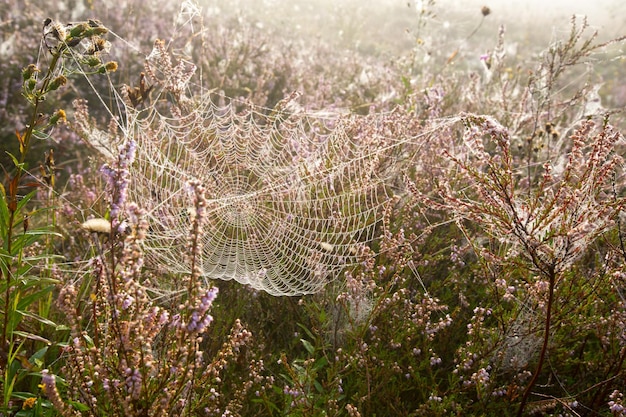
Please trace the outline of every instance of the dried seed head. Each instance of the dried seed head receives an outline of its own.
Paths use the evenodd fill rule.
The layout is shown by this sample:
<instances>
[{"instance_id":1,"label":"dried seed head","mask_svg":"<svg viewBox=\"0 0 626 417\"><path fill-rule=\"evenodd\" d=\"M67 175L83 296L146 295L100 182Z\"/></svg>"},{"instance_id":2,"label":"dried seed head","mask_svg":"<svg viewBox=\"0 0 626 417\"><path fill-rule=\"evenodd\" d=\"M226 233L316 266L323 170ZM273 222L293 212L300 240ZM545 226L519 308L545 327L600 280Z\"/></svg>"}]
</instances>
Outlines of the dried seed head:
<instances>
[{"instance_id":1,"label":"dried seed head","mask_svg":"<svg viewBox=\"0 0 626 417\"><path fill-rule=\"evenodd\" d=\"M113 61L108 61L104 66L107 72L114 72L118 69L118 65L117 62Z\"/></svg>"},{"instance_id":2,"label":"dried seed head","mask_svg":"<svg viewBox=\"0 0 626 417\"><path fill-rule=\"evenodd\" d=\"M94 41L94 50L97 52L105 50L107 47L107 41L101 38L99 38Z\"/></svg>"},{"instance_id":3,"label":"dried seed head","mask_svg":"<svg viewBox=\"0 0 626 417\"><path fill-rule=\"evenodd\" d=\"M324 250L328 252L333 252L334 248L334 245L331 244L326 242L320 242L320 247Z\"/></svg>"}]
</instances>

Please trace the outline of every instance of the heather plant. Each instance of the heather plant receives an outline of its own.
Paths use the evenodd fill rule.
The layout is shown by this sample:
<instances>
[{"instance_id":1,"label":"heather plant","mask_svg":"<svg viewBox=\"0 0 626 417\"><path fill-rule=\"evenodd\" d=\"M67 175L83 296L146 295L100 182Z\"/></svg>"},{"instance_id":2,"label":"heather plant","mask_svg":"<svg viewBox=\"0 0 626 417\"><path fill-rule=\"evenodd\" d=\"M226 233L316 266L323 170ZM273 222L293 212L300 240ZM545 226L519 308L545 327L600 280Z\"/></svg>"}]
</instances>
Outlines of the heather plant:
<instances>
[{"instance_id":1,"label":"heather plant","mask_svg":"<svg viewBox=\"0 0 626 417\"><path fill-rule=\"evenodd\" d=\"M442 357L451 353L440 343L452 321L446 305L426 291L422 275L435 257L418 252L430 234L421 232L423 225L418 222L406 223L406 229L391 220L397 218L406 221L414 216L411 207L390 207L386 212L384 233L380 246L381 254L378 258L364 256L365 261L357 268L345 274L341 283L330 285L325 294L308 299L302 298L299 303L304 312L289 353L283 353L278 360L278 377L274 395L263 398L285 415L310 415L323 408L328 415L375 415L387 413L402 415L414 412L427 403L439 405L441 391L445 390L440 379L445 372Z\"/></svg>"},{"instance_id":2,"label":"heather plant","mask_svg":"<svg viewBox=\"0 0 626 417\"><path fill-rule=\"evenodd\" d=\"M218 103L220 95L232 98L244 99L269 110L293 91L301 92L300 103L305 108L315 109L320 102L329 108L348 109L365 115L373 104L380 109L386 108L394 94L395 75L391 65L382 66L376 63L373 58L361 53L345 50L338 54L336 45L321 42L313 47L300 39L290 39L279 36L277 29L265 28L263 30L238 16L236 24L227 19L227 24L219 20L207 22L200 33L200 38L193 43L190 60L199 67L204 85L212 86L214 93L210 96ZM308 75L312 68L317 72L316 78Z\"/></svg>"},{"instance_id":3,"label":"heather plant","mask_svg":"<svg viewBox=\"0 0 626 417\"><path fill-rule=\"evenodd\" d=\"M131 141L120 153L118 164L103 169L109 180L109 194L111 198L111 220L95 219L83 225L94 234L94 240L108 235L107 242L92 260L89 272L77 283L71 274L65 279L58 297L59 308L67 317L70 328L70 341L64 349L64 364L59 372L65 378L59 379L47 369L42 372L42 383L45 394L61 415L178 415L237 415L248 408L248 396L252 390L259 391L266 390L273 380L263 375L264 366L248 348L252 340L251 334L237 319L225 343L215 351L204 351L212 317L210 310L218 292L217 288L203 286L197 265L202 248L199 241L206 202L202 185L190 182L189 189L196 213L190 221L190 234L186 249L192 272L180 282L186 291L178 306L173 299L170 303L158 305L153 299L153 278L144 271L141 243L149 230L143 211L133 203L125 203L128 167L134 157L134 145Z\"/></svg>"},{"instance_id":4,"label":"heather plant","mask_svg":"<svg viewBox=\"0 0 626 417\"><path fill-rule=\"evenodd\" d=\"M391 403L396 414L490 413L561 410L572 412L583 406L596 411L606 406L621 377L620 338L603 336L620 334L620 300L610 293L616 281L619 250L601 245L601 239L615 233L613 220L623 205L619 191L612 193L612 174L619 165L619 133L606 122L596 132L590 122L580 127L572 143L561 140L549 152L517 145L517 135L531 135L537 113L543 121L546 102L529 94L517 113L497 98L498 88L509 91L505 84L484 80L495 94L474 100L457 75L452 86L464 100L453 101L446 76L411 94L395 113L353 119L346 129L341 120L327 119L329 131L299 116L297 98L290 98L269 109L234 100L211 105L214 94L205 95L200 108L188 92L193 71L186 61L170 59L164 43L157 43L145 69L146 86L126 91L129 106L149 88L164 88L173 99L173 115L141 130L149 137L175 133L165 149L185 144L180 151L152 164L171 174L158 176L135 197L162 210L153 190L180 189L169 166L175 154L199 155L215 143L220 144L219 158L234 158L226 171L219 160L208 159L209 178L238 171L235 181L223 176L214 184L222 184L234 211L222 217L223 206L214 209L220 229L211 229L214 236L231 235L237 239L258 241L251 224L261 227L271 212L274 232L287 233L280 225L288 205L269 198L262 207L249 198L297 181L297 176L269 186L240 168L247 148L255 158L252 170L264 165L268 148L253 137L270 137L282 151L284 139L297 132L302 139L314 133L342 132L358 143L370 146L360 158L392 188L402 186L401 175L414 201L398 192L387 210L381 240L371 242L376 257L363 251L363 265L341 277L345 289L302 301L306 313L293 344L284 341L285 354L269 353L272 370L281 377L273 390L260 393L258 403L278 414L306 415L324 406L330 414L367 415L388 411ZM484 110L504 119L516 138L493 117L465 115L442 118L449 112L456 114L465 102L470 110ZM160 218L164 229L187 218L184 203ZM558 359L561 390L536 382L558 372L544 368ZM340 183L360 177L359 168L320 193L329 201ZM313 250L335 251L343 242L314 241ZM580 93L558 120L574 120ZM205 140L228 132L229 145ZM600 326L591 325L597 315L615 315ZM361 198L337 204L342 208L370 202ZM598 390L590 390L583 380L605 381ZM597 244L606 258L593 258L589 250ZM557 127L546 122L544 135L554 137ZM250 182L261 189L254 193L241 192ZM240 252L221 261L244 259L249 255ZM584 366L571 357L577 351L586 358ZM604 259L612 259L617 265L602 269ZM567 53L576 53L577 34ZM456 132L455 123L467 126L464 133ZM142 157L149 162L159 148ZM253 284L255 277L242 272L244 278ZM339 160L331 154L326 167ZM581 261L594 259L593 269ZM263 102L267 96L247 96ZM249 248L247 240L236 247ZM274 177L275 167L264 178ZM216 237L206 242L215 247ZM187 171L190 177L202 171ZM549 101L558 95L548 92ZM325 216L323 208L314 215Z\"/></svg>"},{"instance_id":5,"label":"heather plant","mask_svg":"<svg viewBox=\"0 0 626 417\"><path fill-rule=\"evenodd\" d=\"M432 207L436 207L451 216L468 240L473 251L483 265L487 285L499 304L488 308L478 305L468 327L468 343L458 350L458 364L455 372L465 384L519 398L518 415L522 415L538 381L545 377L544 366L553 353L554 340L566 337L568 347L578 345L571 317L579 317L578 327L584 322L583 317L599 308L593 292L609 292L602 301L611 312L621 311L624 302L618 297L608 296L617 283L610 277L617 271L607 270L597 273L586 270L585 279L580 279L582 265L577 262L597 239L615 226L617 216L624 204L621 191L615 188L622 161L618 151L622 135L605 119L599 128L590 120L582 122L572 136L568 153L559 160L544 162L540 176L529 177L522 158L516 158L508 131L492 119L486 117L466 116L462 119L466 127L463 137L464 146L454 154L446 152L453 164L454 175L444 176L437 190L438 200L426 197L412 186L415 197ZM495 376L500 372L507 374L512 370L518 374L514 382L506 387L498 387ZM567 398L552 397L548 407L575 402L576 395L567 389ZM610 338L604 341L622 356L623 347L621 341ZM469 222L479 225L489 238L473 238L475 231ZM493 315L501 329L491 328L487 324ZM556 322L560 330L569 329L567 336L561 335L554 328ZM581 352L594 349L581 345ZM619 375L621 365L611 371ZM588 368L602 367L600 361Z\"/></svg>"},{"instance_id":6,"label":"heather plant","mask_svg":"<svg viewBox=\"0 0 626 417\"><path fill-rule=\"evenodd\" d=\"M598 41L598 31L592 31L586 18L572 16L569 33L565 39L551 39L549 47L540 52L537 60L525 63L515 56L516 61L512 61L505 36L505 27L500 27L497 44L480 57L482 64L482 74L471 74L469 88L464 91L468 96L468 106L455 110L489 114L507 126L517 146L525 151L529 169L537 161L554 158L554 154L560 152L567 134L571 132L582 117L599 117L617 110L602 106L603 97L598 93L603 82L602 66L590 64L593 62L604 62L609 69L614 58L612 48L624 41L624 36L606 41Z\"/></svg>"},{"instance_id":7,"label":"heather plant","mask_svg":"<svg viewBox=\"0 0 626 417\"><path fill-rule=\"evenodd\" d=\"M158 8L155 2L121 2L122 14L95 0L92 11L112 29L120 70L85 93L83 84L62 99L76 99L70 127L91 147L75 163L58 166L60 152L48 153L40 181L53 185L29 199L57 209L30 212L28 232L38 223L53 223L64 240L32 238L32 251L61 252L69 260L43 273L58 290L57 304L50 304L53 285L48 285L43 314L68 327L63 333L29 328L31 334L52 342L48 350L22 349L14 363L31 354L31 388L21 396L37 407L19 412L83 415L623 415L625 347L623 197L621 114L607 107L618 95L619 50L608 60L601 53L610 45L597 40L585 21L574 19L564 40L553 39L544 53L527 43L513 49L518 32L495 29L498 10L476 9L474 17L436 37L431 29L455 17L456 10L434 13L434 2L403 3L398 28L412 18L408 55L388 60L390 48L359 37L355 28L368 22L362 7L351 21L338 5L321 12L306 1L280 6L308 11L297 31L287 30L274 2L212 2L205 13L193 2ZM314 22L324 22L324 31L312 46L298 35L312 32ZM69 182L59 185L58 170L67 169ZM39 396L34 381L42 381L43 395ZM62 345L57 361L48 360ZM312 293L290 297L270 295Z\"/></svg>"}]
</instances>

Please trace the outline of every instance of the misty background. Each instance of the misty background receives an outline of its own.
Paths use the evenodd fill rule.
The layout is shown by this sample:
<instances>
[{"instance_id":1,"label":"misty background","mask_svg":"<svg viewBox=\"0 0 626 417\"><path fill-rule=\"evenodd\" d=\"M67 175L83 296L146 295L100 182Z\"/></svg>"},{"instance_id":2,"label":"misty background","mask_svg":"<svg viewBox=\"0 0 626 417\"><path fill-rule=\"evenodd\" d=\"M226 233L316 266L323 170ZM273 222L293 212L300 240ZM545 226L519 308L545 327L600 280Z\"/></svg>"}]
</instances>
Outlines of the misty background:
<instances>
[{"instance_id":1,"label":"misty background","mask_svg":"<svg viewBox=\"0 0 626 417\"><path fill-rule=\"evenodd\" d=\"M599 31L599 40L608 40L626 33L626 5L620 0L573 1L561 0L531 0L514 2L503 0L484 1L480 0L344 0L340 1L322 0L231 0L200 0L200 4L210 20L243 15L257 21L258 29L275 31L288 37L302 37L311 41L319 39L349 48L357 48L364 52L392 56L404 54L413 47L418 39L427 46L445 49L481 49L481 42L490 39L489 45L495 41L500 26L505 25L507 41L519 42L521 47L544 49L551 40L566 37L571 29L571 16L587 16L590 27ZM483 6L489 7L491 13L483 19L481 12Z\"/></svg>"}]
</instances>

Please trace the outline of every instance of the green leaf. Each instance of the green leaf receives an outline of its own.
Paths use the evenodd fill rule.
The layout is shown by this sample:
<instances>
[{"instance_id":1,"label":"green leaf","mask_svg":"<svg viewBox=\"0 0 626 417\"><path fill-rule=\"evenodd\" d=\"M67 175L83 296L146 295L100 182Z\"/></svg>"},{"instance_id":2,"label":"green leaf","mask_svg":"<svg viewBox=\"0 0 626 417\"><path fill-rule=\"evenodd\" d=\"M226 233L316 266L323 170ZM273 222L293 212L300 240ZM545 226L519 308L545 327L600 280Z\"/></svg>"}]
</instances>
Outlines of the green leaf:
<instances>
[{"instance_id":1,"label":"green leaf","mask_svg":"<svg viewBox=\"0 0 626 417\"><path fill-rule=\"evenodd\" d=\"M18 324L22 321L22 314L18 311L17 307L20 299L21 294L19 290L10 292L13 299L11 304L10 302L10 310L6 313L9 319L7 322L6 333L10 335L16 329Z\"/></svg>"},{"instance_id":2,"label":"green leaf","mask_svg":"<svg viewBox=\"0 0 626 417\"><path fill-rule=\"evenodd\" d=\"M17 331L17 330L12 333L15 335L21 336L23 338L42 342L48 344L52 344L49 340L35 334L34 334L27 332Z\"/></svg>"},{"instance_id":3,"label":"green leaf","mask_svg":"<svg viewBox=\"0 0 626 417\"><path fill-rule=\"evenodd\" d=\"M22 311L26 310L28 306L41 300L45 299L50 292L52 292L55 287L53 285L49 285L39 291L23 296L19 303L17 307L18 310ZM38 321L42 321L36 316L32 317Z\"/></svg>"},{"instance_id":4,"label":"green leaf","mask_svg":"<svg viewBox=\"0 0 626 417\"><path fill-rule=\"evenodd\" d=\"M34 190L27 194L19 200L17 206L17 210L15 211L19 211L36 195L37 191L38 190Z\"/></svg>"},{"instance_id":5,"label":"green leaf","mask_svg":"<svg viewBox=\"0 0 626 417\"><path fill-rule=\"evenodd\" d=\"M22 285L20 290L27 290L32 288L36 289L40 289L46 293L54 289L55 286L58 282L58 280L53 278L42 277L35 275L30 275L20 277L20 281Z\"/></svg>"},{"instance_id":6,"label":"green leaf","mask_svg":"<svg viewBox=\"0 0 626 417\"><path fill-rule=\"evenodd\" d=\"M12 396L14 386L17 379L17 375L10 372L4 371L4 388L3 392L4 392L3 404L8 404Z\"/></svg>"},{"instance_id":7,"label":"green leaf","mask_svg":"<svg viewBox=\"0 0 626 417\"><path fill-rule=\"evenodd\" d=\"M84 333L83 337L86 342L87 342L87 346L88 348L92 348L95 347L95 344L93 340L89 335L85 334Z\"/></svg>"},{"instance_id":8,"label":"green leaf","mask_svg":"<svg viewBox=\"0 0 626 417\"><path fill-rule=\"evenodd\" d=\"M401 76L401 81L405 89L410 91L411 89L411 82L409 77L405 76Z\"/></svg>"},{"instance_id":9,"label":"green leaf","mask_svg":"<svg viewBox=\"0 0 626 417\"><path fill-rule=\"evenodd\" d=\"M318 371L324 368L329 363L327 358L324 356L322 356L316 361L313 367L314 370Z\"/></svg>"},{"instance_id":10,"label":"green leaf","mask_svg":"<svg viewBox=\"0 0 626 417\"><path fill-rule=\"evenodd\" d=\"M298 327L300 327L307 335L310 339L315 339L315 337L309 329L302 324L301 323L297 323Z\"/></svg>"},{"instance_id":11,"label":"green leaf","mask_svg":"<svg viewBox=\"0 0 626 417\"><path fill-rule=\"evenodd\" d=\"M86 405L76 401L68 400L68 403L72 406L77 410L81 412L88 411L89 411L89 407Z\"/></svg>"},{"instance_id":12,"label":"green leaf","mask_svg":"<svg viewBox=\"0 0 626 417\"><path fill-rule=\"evenodd\" d=\"M18 159L11 153L7 151L4 152L10 157L10 158L13 162L15 166L19 168L23 164L20 164Z\"/></svg>"},{"instance_id":13,"label":"green leaf","mask_svg":"<svg viewBox=\"0 0 626 417\"><path fill-rule=\"evenodd\" d=\"M322 385L316 380L313 381L314 386L319 393L324 393L324 389Z\"/></svg>"},{"instance_id":14,"label":"green leaf","mask_svg":"<svg viewBox=\"0 0 626 417\"><path fill-rule=\"evenodd\" d=\"M15 391L17 392L13 392L12 396L17 399L24 400L30 398L38 396L33 394L34 393L26 392L19 392Z\"/></svg>"},{"instance_id":15,"label":"green leaf","mask_svg":"<svg viewBox=\"0 0 626 417\"><path fill-rule=\"evenodd\" d=\"M313 354L315 350L314 346L308 341L304 339L300 339L300 340L307 351L311 354Z\"/></svg>"},{"instance_id":16,"label":"green leaf","mask_svg":"<svg viewBox=\"0 0 626 417\"><path fill-rule=\"evenodd\" d=\"M50 320L33 313L29 312L21 311L19 311L19 313L26 317L32 318L33 319L43 324L45 324L55 328L57 327L56 323Z\"/></svg>"},{"instance_id":17,"label":"green leaf","mask_svg":"<svg viewBox=\"0 0 626 417\"><path fill-rule=\"evenodd\" d=\"M49 236L54 236L58 237L62 235L60 235L47 229L38 229L34 230L30 230L25 233L21 233L14 236L13 244L12 251L13 249L12 256L20 252L20 251L36 242L40 241L42 237Z\"/></svg>"},{"instance_id":18,"label":"green leaf","mask_svg":"<svg viewBox=\"0 0 626 417\"><path fill-rule=\"evenodd\" d=\"M43 365L43 360L45 356L48 351L48 346L44 346L46 347L41 348L30 357L29 360L39 367Z\"/></svg>"},{"instance_id":19,"label":"green leaf","mask_svg":"<svg viewBox=\"0 0 626 417\"><path fill-rule=\"evenodd\" d=\"M8 203L6 197L6 192L3 185L2 187L0 197L0 238L2 238L6 245L6 239L8 231L8 224L9 216Z\"/></svg>"}]
</instances>

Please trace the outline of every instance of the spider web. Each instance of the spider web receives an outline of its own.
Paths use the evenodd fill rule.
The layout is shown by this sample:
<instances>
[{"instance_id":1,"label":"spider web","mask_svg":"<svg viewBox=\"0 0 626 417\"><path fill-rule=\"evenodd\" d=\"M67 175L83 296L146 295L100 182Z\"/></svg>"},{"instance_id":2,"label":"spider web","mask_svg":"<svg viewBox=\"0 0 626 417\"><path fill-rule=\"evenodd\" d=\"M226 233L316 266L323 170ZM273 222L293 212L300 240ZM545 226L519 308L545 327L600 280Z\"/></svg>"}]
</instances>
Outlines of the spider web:
<instances>
[{"instance_id":1,"label":"spider web","mask_svg":"<svg viewBox=\"0 0 626 417\"><path fill-rule=\"evenodd\" d=\"M201 271L206 278L233 279L274 295L293 295L317 292L342 269L358 260L364 246L374 239L376 226L381 217L381 208L388 200L388 193L379 172L380 144L361 134L358 117L335 115L325 117L313 116L287 110L292 104L292 99L285 100L269 115L251 105L239 102L217 105L208 96L174 116L163 115L154 107L140 113L128 108L129 134L137 145L137 154L130 173L129 198L148 210L151 225L145 254L149 263L172 272L190 272L183 256L190 228L190 217L194 215L186 185L192 179L200 180L206 190L207 207L202 243Z\"/></svg>"}]
</instances>

